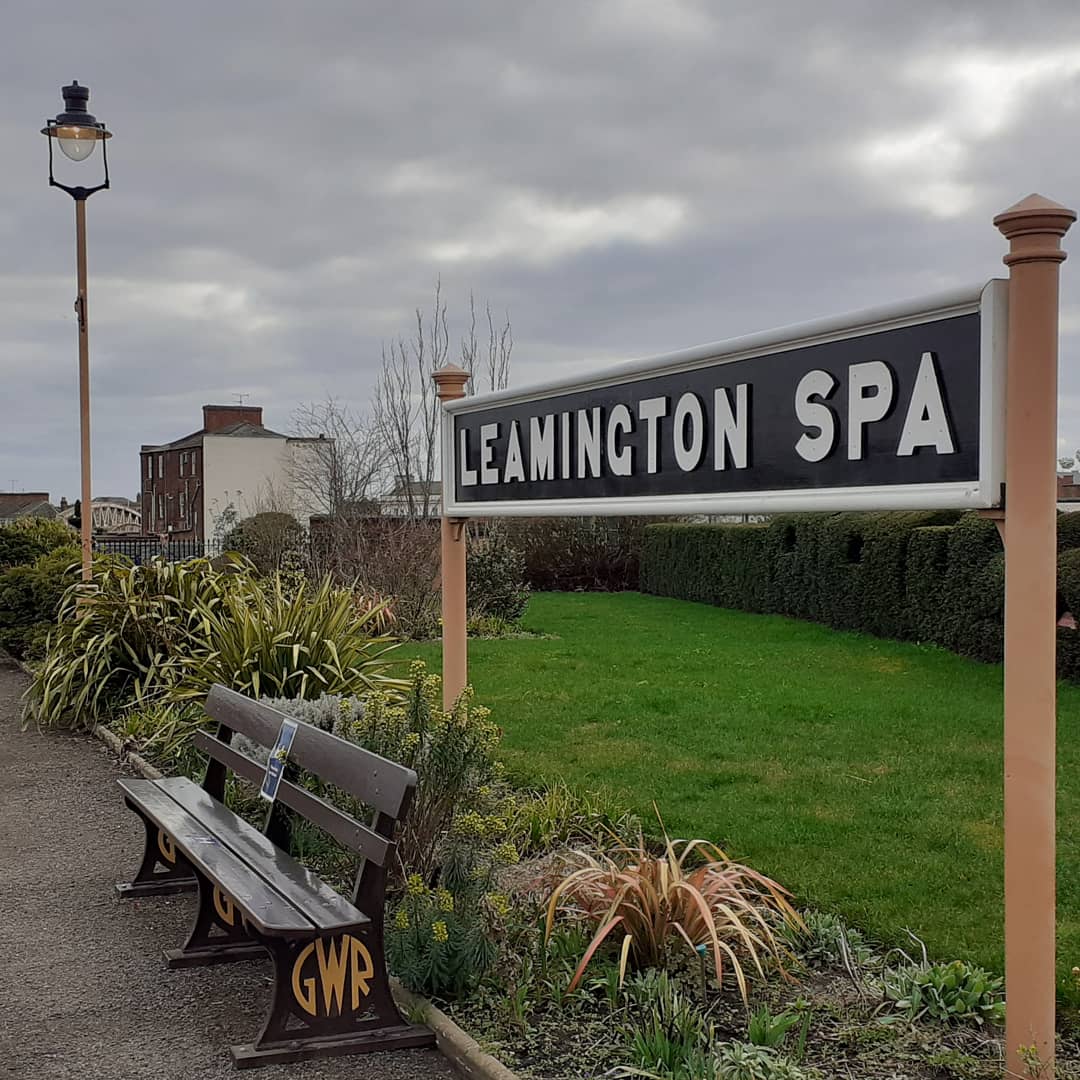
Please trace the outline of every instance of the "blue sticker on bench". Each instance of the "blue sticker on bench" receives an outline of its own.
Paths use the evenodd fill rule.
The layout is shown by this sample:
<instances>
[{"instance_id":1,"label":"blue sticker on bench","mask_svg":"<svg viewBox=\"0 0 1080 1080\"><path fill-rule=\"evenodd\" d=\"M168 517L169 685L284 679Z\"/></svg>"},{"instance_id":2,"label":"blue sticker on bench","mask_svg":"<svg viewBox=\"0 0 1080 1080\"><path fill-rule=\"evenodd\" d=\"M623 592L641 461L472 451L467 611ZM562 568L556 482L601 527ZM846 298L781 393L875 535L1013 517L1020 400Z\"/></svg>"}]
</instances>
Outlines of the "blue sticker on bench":
<instances>
[{"instance_id":1,"label":"blue sticker on bench","mask_svg":"<svg viewBox=\"0 0 1080 1080\"><path fill-rule=\"evenodd\" d=\"M282 722L274 747L271 749L263 782L260 792L261 797L271 802L275 801L278 789L283 776L289 752L297 730L297 722L287 719Z\"/></svg>"}]
</instances>

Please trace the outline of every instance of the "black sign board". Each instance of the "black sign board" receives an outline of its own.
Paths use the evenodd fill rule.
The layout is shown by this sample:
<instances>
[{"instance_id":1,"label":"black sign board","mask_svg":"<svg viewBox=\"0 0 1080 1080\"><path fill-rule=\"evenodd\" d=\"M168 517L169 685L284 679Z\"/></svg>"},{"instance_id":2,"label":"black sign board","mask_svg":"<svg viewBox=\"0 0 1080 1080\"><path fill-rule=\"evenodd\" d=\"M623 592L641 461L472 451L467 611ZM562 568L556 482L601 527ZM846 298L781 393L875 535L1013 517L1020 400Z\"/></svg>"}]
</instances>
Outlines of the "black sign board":
<instances>
[{"instance_id":1,"label":"black sign board","mask_svg":"<svg viewBox=\"0 0 1080 1080\"><path fill-rule=\"evenodd\" d=\"M1000 503L1002 474L1005 282L992 281L985 287L734 340L528 389L464 399L448 404L443 433L445 513L452 516L612 514L765 513L786 510L987 507Z\"/></svg>"}]
</instances>

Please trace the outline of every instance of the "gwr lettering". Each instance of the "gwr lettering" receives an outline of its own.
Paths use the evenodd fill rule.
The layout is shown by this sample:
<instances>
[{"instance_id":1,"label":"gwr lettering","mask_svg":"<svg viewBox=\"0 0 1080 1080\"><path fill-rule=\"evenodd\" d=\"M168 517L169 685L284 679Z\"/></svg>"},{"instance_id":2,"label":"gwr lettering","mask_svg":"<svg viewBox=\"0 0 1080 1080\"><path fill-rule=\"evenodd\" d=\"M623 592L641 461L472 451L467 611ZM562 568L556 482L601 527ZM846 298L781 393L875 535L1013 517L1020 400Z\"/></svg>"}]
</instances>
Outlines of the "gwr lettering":
<instances>
[{"instance_id":1,"label":"gwr lettering","mask_svg":"<svg viewBox=\"0 0 1080 1080\"><path fill-rule=\"evenodd\" d=\"M295 1001L308 1015L315 1016L321 1013L326 1016L340 1015L346 1011L355 1012L360 1008L362 999L368 996L374 972L374 964L370 953L361 940L347 933L337 938L319 939L310 943L299 952L293 965L291 982ZM346 986L350 990L348 1006L345 997Z\"/></svg>"}]
</instances>

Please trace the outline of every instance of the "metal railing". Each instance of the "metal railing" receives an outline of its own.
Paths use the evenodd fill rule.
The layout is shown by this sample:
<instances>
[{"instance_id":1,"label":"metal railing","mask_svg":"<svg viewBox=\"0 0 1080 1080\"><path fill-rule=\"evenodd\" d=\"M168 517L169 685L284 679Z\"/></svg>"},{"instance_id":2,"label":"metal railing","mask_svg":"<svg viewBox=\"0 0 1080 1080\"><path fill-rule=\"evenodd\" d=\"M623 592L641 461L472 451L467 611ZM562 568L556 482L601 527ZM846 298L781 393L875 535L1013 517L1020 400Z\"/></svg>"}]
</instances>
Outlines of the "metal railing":
<instances>
[{"instance_id":1,"label":"metal railing","mask_svg":"<svg viewBox=\"0 0 1080 1080\"><path fill-rule=\"evenodd\" d=\"M221 553L221 545L213 541L191 540L167 540L163 542L155 537L148 538L127 536L100 536L94 538L94 549L96 553L126 556L139 565L155 558L163 558L171 562L179 562L202 557L213 557Z\"/></svg>"}]
</instances>

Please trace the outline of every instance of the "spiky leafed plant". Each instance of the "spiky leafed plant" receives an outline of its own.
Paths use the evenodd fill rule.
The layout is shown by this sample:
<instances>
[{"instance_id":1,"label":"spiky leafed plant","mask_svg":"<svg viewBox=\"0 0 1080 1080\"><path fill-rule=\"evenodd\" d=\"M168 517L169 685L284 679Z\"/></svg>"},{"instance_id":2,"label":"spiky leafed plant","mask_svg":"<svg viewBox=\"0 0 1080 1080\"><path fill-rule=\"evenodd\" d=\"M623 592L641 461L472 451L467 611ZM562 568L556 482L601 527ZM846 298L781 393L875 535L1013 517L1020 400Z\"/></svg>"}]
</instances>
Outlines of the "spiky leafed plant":
<instances>
[{"instance_id":1,"label":"spiky leafed plant","mask_svg":"<svg viewBox=\"0 0 1080 1080\"><path fill-rule=\"evenodd\" d=\"M335 586L328 575L313 587L305 580L291 581L278 572L265 579L248 577L240 588L225 589L220 596L195 602L192 615L199 632L193 636L191 650L179 660L182 676L171 696L178 701L205 697L213 684L220 683L252 697L315 698L327 693L354 695L376 689L398 691L408 684L403 680L390 677L391 661L387 654L398 646L395 639L377 632L385 605L359 605L351 591Z\"/></svg>"},{"instance_id":2,"label":"spiky leafed plant","mask_svg":"<svg viewBox=\"0 0 1080 1080\"><path fill-rule=\"evenodd\" d=\"M547 905L546 934L550 936L558 911L582 920L596 929L568 988L574 990L600 946L615 934L621 935L620 976L630 964L636 968L662 968L672 940L708 957L719 985L730 970L745 1002L748 998L747 964L764 977L766 962L771 961L782 971L785 951L777 932L784 923L802 924L790 901L790 893L773 880L744 865L731 861L720 848L704 840L671 840L665 833L663 854L651 854L640 835L636 846L619 845L612 857L576 852L579 865L556 886Z\"/></svg>"},{"instance_id":3,"label":"spiky leafed plant","mask_svg":"<svg viewBox=\"0 0 1080 1080\"><path fill-rule=\"evenodd\" d=\"M76 582L66 590L58 610L57 624L48 639L45 660L37 670L27 694L26 716L46 725L92 728L112 712L118 703L146 704L161 699L178 676L177 661L190 639L194 605L209 603L221 594L233 577L243 578L250 573L250 564L238 556L228 556L226 573L216 570L209 559L197 559L177 564L158 559L137 567L119 560L96 565L91 583Z\"/></svg>"},{"instance_id":4,"label":"spiky leafed plant","mask_svg":"<svg viewBox=\"0 0 1080 1080\"><path fill-rule=\"evenodd\" d=\"M355 694L378 687L395 693L405 682L391 677L389 652L396 642L378 631L383 604L362 605L350 591L336 588L328 578L315 586L277 574L260 580L250 563L238 556L225 556L224 568L205 559L173 564L159 559L142 566L115 564L96 574L92 584L75 583L65 594L46 655L27 694L27 716L45 724L92 727L122 707L151 705L164 700L183 701L202 698L216 681L253 696L315 697L322 693Z\"/></svg>"}]
</instances>

